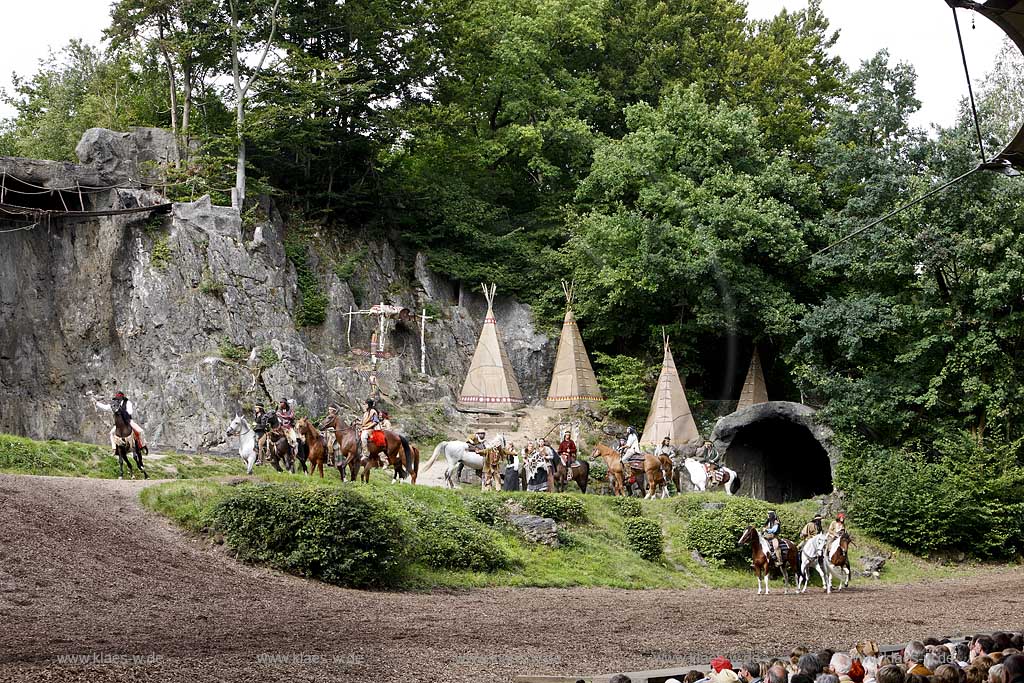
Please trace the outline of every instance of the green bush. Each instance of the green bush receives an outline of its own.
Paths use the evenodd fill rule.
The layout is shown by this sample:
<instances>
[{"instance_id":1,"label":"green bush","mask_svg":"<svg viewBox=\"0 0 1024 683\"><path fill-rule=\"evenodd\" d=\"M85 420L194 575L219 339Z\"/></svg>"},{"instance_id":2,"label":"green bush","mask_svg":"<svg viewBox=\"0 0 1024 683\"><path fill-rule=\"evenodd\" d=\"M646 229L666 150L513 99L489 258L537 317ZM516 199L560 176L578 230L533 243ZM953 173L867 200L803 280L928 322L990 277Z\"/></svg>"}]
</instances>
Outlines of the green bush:
<instances>
[{"instance_id":1,"label":"green bush","mask_svg":"<svg viewBox=\"0 0 1024 683\"><path fill-rule=\"evenodd\" d=\"M718 502L724 507L709 509L700 506L707 501L697 496L683 496L692 500L681 500L676 503L676 512L689 520L684 533L684 541L687 547L700 553L703 557L729 564L739 565L749 562L750 552L749 546L736 546L738 540L749 525L761 529L769 510L776 509L782 524L782 536L794 541L802 524L787 510L764 501L743 497L730 497Z\"/></svg>"},{"instance_id":2,"label":"green bush","mask_svg":"<svg viewBox=\"0 0 1024 683\"><path fill-rule=\"evenodd\" d=\"M173 257L173 250L170 245L168 235L160 235L154 237L150 260L153 267L160 271L164 271L170 263Z\"/></svg>"},{"instance_id":3,"label":"green bush","mask_svg":"<svg viewBox=\"0 0 1024 683\"><path fill-rule=\"evenodd\" d=\"M586 521L586 509L583 501L572 495L553 495L545 493L518 493L511 496L520 503L527 512L538 516L552 519L558 522L580 523Z\"/></svg>"},{"instance_id":4,"label":"green bush","mask_svg":"<svg viewBox=\"0 0 1024 683\"><path fill-rule=\"evenodd\" d=\"M645 560L656 561L662 557L664 548L664 540L660 525L656 520L640 517L632 517L625 520L624 528L628 544L632 550Z\"/></svg>"},{"instance_id":5,"label":"green bush","mask_svg":"<svg viewBox=\"0 0 1024 683\"><path fill-rule=\"evenodd\" d=\"M467 515L453 515L447 510L424 509L416 518L411 551L413 561L438 569L479 571L490 572L511 567L515 563L498 534Z\"/></svg>"},{"instance_id":6,"label":"green bush","mask_svg":"<svg viewBox=\"0 0 1024 683\"><path fill-rule=\"evenodd\" d=\"M639 498L631 497L615 497L614 504L620 515L627 518L634 517L640 517L642 514L642 507Z\"/></svg>"},{"instance_id":7,"label":"green bush","mask_svg":"<svg viewBox=\"0 0 1024 683\"><path fill-rule=\"evenodd\" d=\"M198 288L201 293L218 298L222 297L226 290L225 284L215 279L209 271L205 271L203 275Z\"/></svg>"},{"instance_id":8,"label":"green bush","mask_svg":"<svg viewBox=\"0 0 1024 683\"><path fill-rule=\"evenodd\" d=\"M293 265L297 276L297 282L301 295L301 301L298 310L295 314L297 326L316 326L322 324L326 319L326 311L329 300L323 291L316 273L309 265L309 256L307 244L302 241L301 237L292 235L285 242L285 248L286 256Z\"/></svg>"},{"instance_id":9,"label":"green bush","mask_svg":"<svg viewBox=\"0 0 1024 683\"><path fill-rule=\"evenodd\" d=\"M848 494L851 513L857 525L887 542L919 552L959 550L980 558L1006 558L1024 550L1024 474L1009 451L986 452L978 448L970 436L936 441L931 457L910 450L890 451L881 450L842 461L837 472L837 479Z\"/></svg>"},{"instance_id":10,"label":"green bush","mask_svg":"<svg viewBox=\"0 0 1024 683\"><path fill-rule=\"evenodd\" d=\"M601 407L611 416L625 421L642 422L650 404L649 394L659 370L658 366L650 365L632 356L620 355L613 356L597 352L594 359L601 369L597 376L604 396Z\"/></svg>"},{"instance_id":11,"label":"green bush","mask_svg":"<svg viewBox=\"0 0 1024 683\"><path fill-rule=\"evenodd\" d=\"M363 495L352 489L303 488L292 485L241 485L215 506L212 516L215 525L241 559L265 563L283 570L345 586L360 587L392 584L398 580L403 564L402 552L406 545L406 537L395 510L378 499Z\"/></svg>"},{"instance_id":12,"label":"green bush","mask_svg":"<svg viewBox=\"0 0 1024 683\"><path fill-rule=\"evenodd\" d=\"M464 502L467 511L474 519L492 528L501 521L501 514L503 506L503 501L499 496L484 494L466 498Z\"/></svg>"},{"instance_id":13,"label":"green bush","mask_svg":"<svg viewBox=\"0 0 1024 683\"><path fill-rule=\"evenodd\" d=\"M605 483L608 479L608 468L603 460L592 460L590 462L589 479L592 481Z\"/></svg>"},{"instance_id":14,"label":"green bush","mask_svg":"<svg viewBox=\"0 0 1024 683\"><path fill-rule=\"evenodd\" d=\"M224 336L218 346L218 350L221 356L228 360L239 362L245 360L248 355L247 350L242 346L234 343L228 338Z\"/></svg>"}]
</instances>

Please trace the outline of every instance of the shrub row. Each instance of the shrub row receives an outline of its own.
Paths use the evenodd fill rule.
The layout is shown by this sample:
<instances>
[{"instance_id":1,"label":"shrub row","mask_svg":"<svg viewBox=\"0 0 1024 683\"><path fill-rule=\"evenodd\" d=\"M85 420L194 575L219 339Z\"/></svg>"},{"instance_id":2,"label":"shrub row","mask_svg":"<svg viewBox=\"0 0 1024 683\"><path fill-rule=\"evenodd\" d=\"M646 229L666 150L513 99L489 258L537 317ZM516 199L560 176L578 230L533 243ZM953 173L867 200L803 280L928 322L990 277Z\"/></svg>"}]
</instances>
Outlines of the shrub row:
<instances>
[{"instance_id":1,"label":"shrub row","mask_svg":"<svg viewBox=\"0 0 1024 683\"><path fill-rule=\"evenodd\" d=\"M745 546L737 546L737 542L747 527L752 525L760 529L765 521L769 510L776 509L782 523L782 536L795 541L801 525L807 520L798 520L786 510L764 501L743 497L731 497L711 505L701 496L684 496L677 499L675 512L687 520L683 540L690 549L698 551L703 557L729 564L739 565L749 563L750 549Z\"/></svg>"}]
</instances>

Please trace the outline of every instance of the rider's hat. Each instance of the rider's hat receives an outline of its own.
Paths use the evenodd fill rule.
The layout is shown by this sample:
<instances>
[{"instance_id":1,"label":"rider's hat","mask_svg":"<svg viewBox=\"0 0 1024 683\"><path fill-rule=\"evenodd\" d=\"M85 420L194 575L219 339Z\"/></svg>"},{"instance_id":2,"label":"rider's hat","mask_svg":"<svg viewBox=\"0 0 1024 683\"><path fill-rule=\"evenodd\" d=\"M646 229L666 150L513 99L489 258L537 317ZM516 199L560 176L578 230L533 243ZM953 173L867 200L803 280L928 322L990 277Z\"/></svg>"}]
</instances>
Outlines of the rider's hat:
<instances>
[{"instance_id":1,"label":"rider's hat","mask_svg":"<svg viewBox=\"0 0 1024 683\"><path fill-rule=\"evenodd\" d=\"M373 407L374 405L374 400L371 398L367 398L365 402L365 404L369 407Z\"/></svg>"},{"instance_id":2,"label":"rider's hat","mask_svg":"<svg viewBox=\"0 0 1024 683\"><path fill-rule=\"evenodd\" d=\"M823 518L823 515L820 513L818 513L814 515L813 519L819 520Z\"/></svg>"},{"instance_id":3,"label":"rider's hat","mask_svg":"<svg viewBox=\"0 0 1024 683\"><path fill-rule=\"evenodd\" d=\"M117 391L114 396L116 398L124 398L126 397L123 391Z\"/></svg>"},{"instance_id":4,"label":"rider's hat","mask_svg":"<svg viewBox=\"0 0 1024 683\"><path fill-rule=\"evenodd\" d=\"M767 514L768 514L769 517L776 516L776 511L774 510L769 510Z\"/></svg>"}]
</instances>

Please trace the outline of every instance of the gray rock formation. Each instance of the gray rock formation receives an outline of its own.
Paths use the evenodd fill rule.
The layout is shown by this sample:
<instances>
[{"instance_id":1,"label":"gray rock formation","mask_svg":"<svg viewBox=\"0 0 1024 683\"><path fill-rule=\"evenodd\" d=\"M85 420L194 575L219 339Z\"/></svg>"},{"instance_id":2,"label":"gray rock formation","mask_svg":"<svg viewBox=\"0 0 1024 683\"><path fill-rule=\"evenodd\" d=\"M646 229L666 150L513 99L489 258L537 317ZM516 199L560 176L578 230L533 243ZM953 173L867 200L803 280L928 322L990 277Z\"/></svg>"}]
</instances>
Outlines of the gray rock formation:
<instances>
[{"instance_id":1,"label":"gray rock formation","mask_svg":"<svg viewBox=\"0 0 1024 683\"><path fill-rule=\"evenodd\" d=\"M0 256L0 431L40 438L81 439L103 443L110 416L97 412L85 394L89 389L104 397L121 388L139 405L139 416L154 444L186 449L225 448L223 431L232 414L256 401L290 396L312 414L322 414L328 402L338 402L353 412L370 391L371 366L365 353L375 322L367 316L354 317L348 347L348 311L382 302L404 306L419 313L426 306L438 317L427 325L427 374L420 374L419 323L390 323L385 337L388 356L376 368L375 379L399 426L424 434L442 431L459 415L452 409L483 322L484 298L432 272L422 255L405 260L390 243L377 241L359 246L357 264L350 276L330 260L353 244L327 235L308 235L310 260L327 300L327 320L319 327L296 329L293 315L301 298L295 270L284 253L284 223L268 201L257 224L244 225L236 211L203 200L174 206L171 216L140 214L52 222L51 226L4 235ZM0 170L45 187L120 185L129 188L93 194L87 208L104 209L151 205L167 200L139 188L139 163L168 160L168 136L148 131L124 134L95 129L88 131L77 149L83 165L0 158ZM495 307L523 393L538 401L546 390L555 351L553 340L536 332L529 307L501 297ZM250 359L264 356L278 359L267 368Z\"/></svg>"},{"instance_id":2,"label":"gray rock formation","mask_svg":"<svg viewBox=\"0 0 1024 683\"><path fill-rule=\"evenodd\" d=\"M779 419L805 427L828 454L833 468L840 454L832 443L833 431L815 419L816 411L808 406L797 403L782 401L772 401L754 405L721 418L716 424L711 438L720 453L725 453L741 430L754 423L771 419Z\"/></svg>"},{"instance_id":3,"label":"gray rock formation","mask_svg":"<svg viewBox=\"0 0 1024 683\"><path fill-rule=\"evenodd\" d=\"M557 523L551 519L528 514L509 514L506 519L523 537L530 541L552 547L559 547Z\"/></svg>"}]
</instances>

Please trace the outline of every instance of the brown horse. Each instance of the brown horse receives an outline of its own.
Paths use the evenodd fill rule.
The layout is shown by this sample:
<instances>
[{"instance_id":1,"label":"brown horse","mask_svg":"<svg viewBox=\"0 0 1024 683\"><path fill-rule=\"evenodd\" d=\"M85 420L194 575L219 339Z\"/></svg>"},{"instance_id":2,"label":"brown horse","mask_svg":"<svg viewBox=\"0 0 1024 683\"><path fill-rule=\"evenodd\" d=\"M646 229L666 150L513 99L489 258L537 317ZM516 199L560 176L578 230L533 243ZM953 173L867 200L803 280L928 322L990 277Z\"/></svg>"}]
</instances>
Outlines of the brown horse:
<instances>
[{"instance_id":1,"label":"brown horse","mask_svg":"<svg viewBox=\"0 0 1024 683\"><path fill-rule=\"evenodd\" d=\"M374 463L382 464L381 455L387 458L387 464L394 468L394 480L404 479L410 463L418 467L418 463L413 463L411 447L406 437L391 431L379 430L384 436L384 445L382 446L374 442L373 433L368 440L368 447L367 452L362 458L361 463L364 468L361 475L361 479L364 483L369 481L370 471Z\"/></svg>"},{"instance_id":2,"label":"brown horse","mask_svg":"<svg viewBox=\"0 0 1024 683\"><path fill-rule=\"evenodd\" d=\"M149 476L144 467L138 439L123 408L116 408L116 401L113 413L115 425L114 431L115 437L114 442L120 471L119 479L124 479L124 465L127 463L130 477L135 478L131 460L127 457L130 451L133 455L135 463L146 480Z\"/></svg>"},{"instance_id":3,"label":"brown horse","mask_svg":"<svg viewBox=\"0 0 1024 683\"><path fill-rule=\"evenodd\" d=\"M614 495L619 496L625 496L625 474L618 451L601 443L597 443L592 453L592 457L596 458L600 457L604 462L607 468L609 482L612 487Z\"/></svg>"},{"instance_id":4,"label":"brown horse","mask_svg":"<svg viewBox=\"0 0 1024 683\"><path fill-rule=\"evenodd\" d=\"M758 583L758 594L762 594L762 577L764 582L764 595L769 593L768 583L772 566L779 568L783 576L784 592L788 594L789 576L789 570L793 572L795 590L798 584L797 580L802 576L795 544L781 537L778 538L780 547L781 560L769 557L766 551L769 541L763 538L754 526L748 526L737 542L737 547L748 543L752 550L753 569Z\"/></svg>"},{"instance_id":5,"label":"brown horse","mask_svg":"<svg viewBox=\"0 0 1024 683\"><path fill-rule=\"evenodd\" d=\"M332 418L328 418L322 424L326 433L329 455L333 455L336 449L339 455L334 461L343 482L345 480L345 469L349 468L350 480L355 482L359 473L361 444L356 420L351 424L344 423L340 416L336 415Z\"/></svg>"},{"instance_id":6,"label":"brown horse","mask_svg":"<svg viewBox=\"0 0 1024 683\"><path fill-rule=\"evenodd\" d=\"M296 424L296 429L302 436L308 450L309 471L308 473L311 477L314 471L319 470L320 477L323 478L323 469L327 456L326 439L307 418L300 418ZM303 468L305 472L305 462Z\"/></svg>"},{"instance_id":7,"label":"brown horse","mask_svg":"<svg viewBox=\"0 0 1024 683\"><path fill-rule=\"evenodd\" d=\"M572 467L566 467L561 457L558 457L554 469L554 487L557 492L562 493L566 491L569 481L575 481L580 489L581 493L586 493L587 486L589 478L590 466L588 461L579 459L577 460L578 466Z\"/></svg>"},{"instance_id":8,"label":"brown horse","mask_svg":"<svg viewBox=\"0 0 1024 683\"><path fill-rule=\"evenodd\" d=\"M828 557L829 567L828 584L826 589L830 594L832 587L832 580L835 572L839 571L839 586L836 590L841 590L849 585L851 574L851 570L849 562L849 546L853 542L848 532L844 530L839 538L839 542L835 551ZM829 548L825 548L825 553L828 553Z\"/></svg>"},{"instance_id":9,"label":"brown horse","mask_svg":"<svg viewBox=\"0 0 1024 683\"><path fill-rule=\"evenodd\" d=\"M271 431L265 437L268 441L268 458L271 464L277 472L288 471L294 473L294 460L295 454L286 436L285 435ZM283 461L284 467L281 466Z\"/></svg>"}]
</instances>

